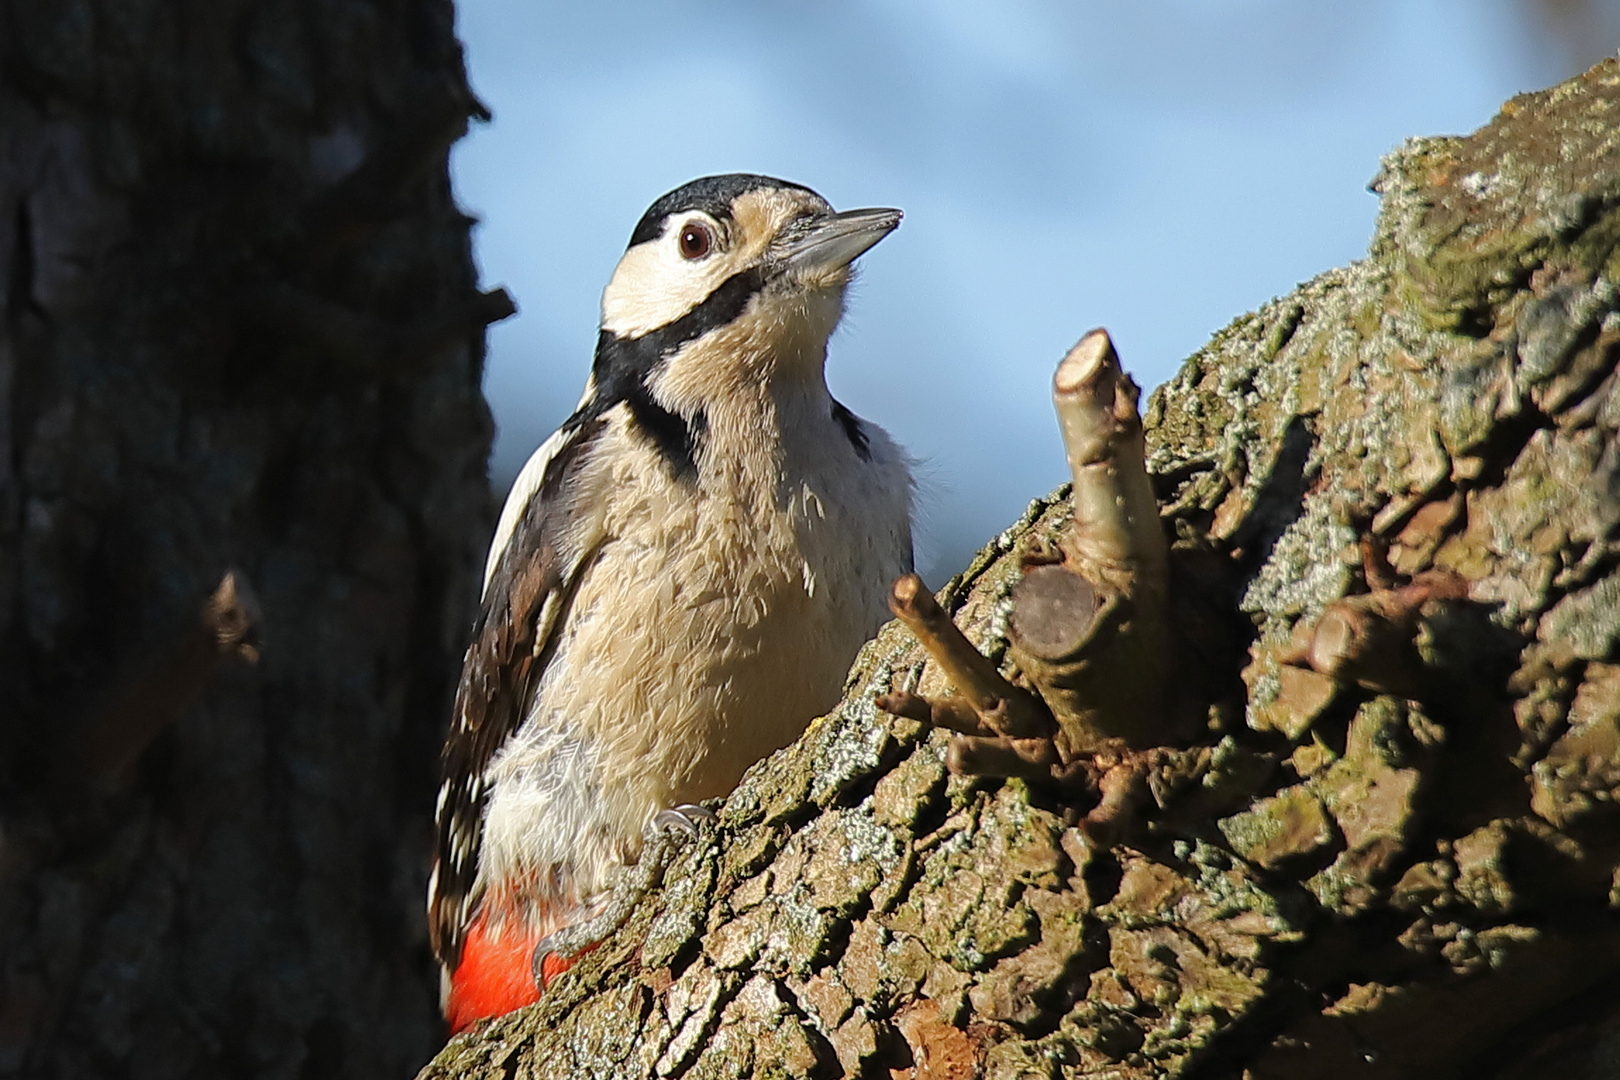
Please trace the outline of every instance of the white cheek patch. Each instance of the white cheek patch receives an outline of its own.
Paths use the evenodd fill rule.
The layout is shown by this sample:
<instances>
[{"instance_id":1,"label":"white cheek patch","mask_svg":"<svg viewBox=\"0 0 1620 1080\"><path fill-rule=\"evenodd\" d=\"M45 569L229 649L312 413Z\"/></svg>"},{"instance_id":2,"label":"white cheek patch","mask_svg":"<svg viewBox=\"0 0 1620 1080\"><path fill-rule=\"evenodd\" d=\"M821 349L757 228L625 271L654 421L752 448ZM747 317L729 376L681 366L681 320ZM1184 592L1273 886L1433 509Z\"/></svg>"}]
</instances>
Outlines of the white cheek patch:
<instances>
[{"instance_id":1,"label":"white cheek patch","mask_svg":"<svg viewBox=\"0 0 1620 1080\"><path fill-rule=\"evenodd\" d=\"M629 249L621 259L602 297L602 328L619 337L638 337L676 320L697 305L732 274L737 259L729 253L717 253L701 260L682 259L668 231L664 235Z\"/></svg>"}]
</instances>

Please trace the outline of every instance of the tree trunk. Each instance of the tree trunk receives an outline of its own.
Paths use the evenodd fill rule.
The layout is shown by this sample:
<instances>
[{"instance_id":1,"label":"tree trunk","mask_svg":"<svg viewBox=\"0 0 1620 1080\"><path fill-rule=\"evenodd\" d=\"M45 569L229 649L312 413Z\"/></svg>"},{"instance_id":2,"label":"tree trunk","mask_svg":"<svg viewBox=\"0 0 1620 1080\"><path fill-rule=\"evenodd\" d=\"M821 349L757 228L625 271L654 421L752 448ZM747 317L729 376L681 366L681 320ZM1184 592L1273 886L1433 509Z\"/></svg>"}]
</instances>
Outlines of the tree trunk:
<instances>
[{"instance_id":1,"label":"tree trunk","mask_svg":"<svg viewBox=\"0 0 1620 1080\"><path fill-rule=\"evenodd\" d=\"M1517 98L1475 136L1414 140L1390 156L1378 183L1384 206L1369 259L1322 276L1225 329L1150 401L1148 459L1170 535L1178 672L1169 682L1202 734L1157 755L1143 799L1106 845L1084 826L1086 808L1026 782L954 776L945 767L949 733L878 712L873 697L895 685L936 693L942 678L907 630L892 623L859 657L841 707L747 776L698 843L687 846L627 923L530 1008L456 1039L423 1078L762 1076L1229 1078L1610 1076L1620 1025L1620 877L1620 441L1620 60L1554 89ZM1052 544L1071 513L1062 492L1036 504L941 593L970 637L1004 660L1007 600L1032 539Z\"/></svg>"},{"instance_id":2,"label":"tree trunk","mask_svg":"<svg viewBox=\"0 0 1620 1080\"><path fill-rule=\"evenodd\" d=\"M484 466L492 426L479 392L483 325L510 308L503 294L478 294L465 219L449 194L446 150L480 108L467 89L448 0L5 0L0 5L0 889L0 1074L36 1077L398 1077L421 1065L442 1031L421 916L436 756L491 516ZM200 622L199 612L229 571L229 587Z\"/></svg>"}]
</instances>

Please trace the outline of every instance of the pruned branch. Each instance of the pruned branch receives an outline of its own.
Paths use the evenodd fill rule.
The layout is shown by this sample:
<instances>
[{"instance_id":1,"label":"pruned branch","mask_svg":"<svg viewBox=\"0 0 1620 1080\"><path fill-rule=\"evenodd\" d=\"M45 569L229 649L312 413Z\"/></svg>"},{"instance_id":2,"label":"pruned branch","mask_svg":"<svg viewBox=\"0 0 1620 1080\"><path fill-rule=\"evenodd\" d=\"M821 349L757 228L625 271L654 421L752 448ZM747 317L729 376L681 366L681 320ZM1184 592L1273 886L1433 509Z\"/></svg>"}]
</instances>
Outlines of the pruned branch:
<instances>
[{"instance_id":1,"label":"pruned branch","mask_svg":"<svg viewBox=\"0 0 1620 1080\"><path fill-rule=\"evenodd\" d=\"M83 765L93 777L105 783L125 776L152 741L196 702L219 666L230 659L258 663L263 616L256 596L238 571L229 570L202 605L195 622L159 654L159 658L129 679L110 705L91 723L83 754Z\"/></svg>"}]
</instances>

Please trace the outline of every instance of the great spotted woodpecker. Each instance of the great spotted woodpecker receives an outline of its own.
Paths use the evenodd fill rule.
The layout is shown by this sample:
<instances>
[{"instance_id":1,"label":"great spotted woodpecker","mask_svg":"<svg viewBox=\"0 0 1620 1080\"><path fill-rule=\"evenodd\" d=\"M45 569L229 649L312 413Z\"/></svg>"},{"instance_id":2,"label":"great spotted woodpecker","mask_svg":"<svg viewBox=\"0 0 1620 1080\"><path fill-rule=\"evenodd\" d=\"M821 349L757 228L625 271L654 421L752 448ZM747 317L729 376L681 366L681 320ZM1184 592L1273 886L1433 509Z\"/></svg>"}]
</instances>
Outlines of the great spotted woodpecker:
<instances>
[{"instance_id":1,"label":"great spotted woodpecker","mask_svg":"<svg viewBox=\"0 0 1620 1080\"><path fill-rule=\"evenodd\" d=\"M890 437L831 398L823 376L827 342L842 316L852 261L898 226L899 210L837 211L809 188L764 176L732 174L695 180L658 199L640 220L606 290L594 363L579 407L522 469L500 517L445 748L428 910L431 943L444 971L445 1011L453 1032L538 999L536 972L562 969L568 958L534 955L548 934L592 915L615 868L636 861L649 823L660 811L727 794L748 766L791 741L835 701L854 653L884 620L888 585L912 566L909 462Z\"/></svg>"}]
</instances>

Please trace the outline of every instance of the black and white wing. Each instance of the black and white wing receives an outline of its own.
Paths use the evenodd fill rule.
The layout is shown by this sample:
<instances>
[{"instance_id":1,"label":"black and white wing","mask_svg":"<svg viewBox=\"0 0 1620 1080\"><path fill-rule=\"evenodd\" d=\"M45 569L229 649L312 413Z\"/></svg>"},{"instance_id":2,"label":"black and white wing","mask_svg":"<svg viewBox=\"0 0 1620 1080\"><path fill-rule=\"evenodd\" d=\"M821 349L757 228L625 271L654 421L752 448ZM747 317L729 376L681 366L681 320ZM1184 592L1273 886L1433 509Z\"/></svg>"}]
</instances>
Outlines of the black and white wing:
<instances>
[{"instance_id":1,"label":"black and white wing","mask_svg":"<svg viewBox=\"0 0 1620 1080\"><path fill-rule=\"evenodd\" d=\"M482 605L464 661L448 735L441 757L441 783L436 812L435 860L429 886L428 911L430 946L448 971L458 966L465 930L474 905L486 791L484 777L491 760L522 723L567 603L598 542L587 534L592 515L577 503L577 478L606 422L599 416L577 415L536 452L508 501L488 562Z\"/></svg>"}]
</instances>

